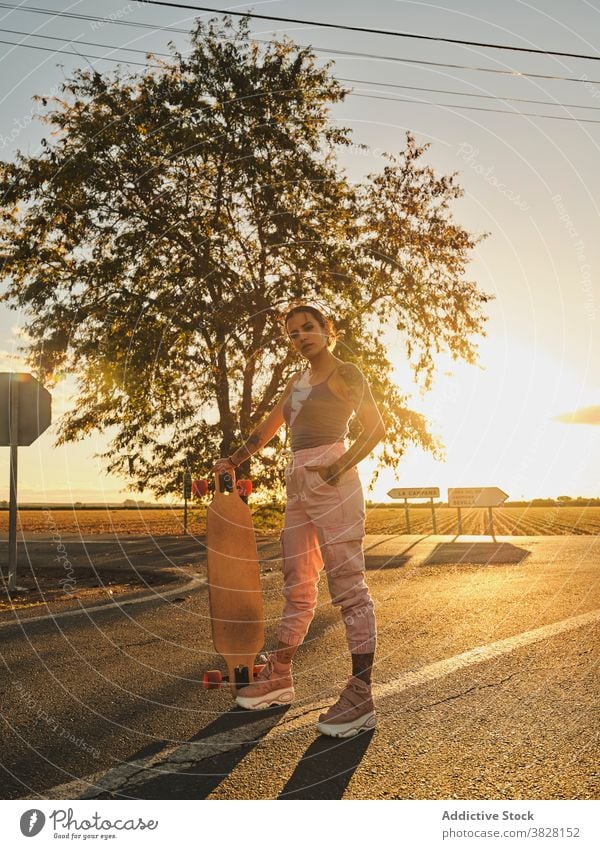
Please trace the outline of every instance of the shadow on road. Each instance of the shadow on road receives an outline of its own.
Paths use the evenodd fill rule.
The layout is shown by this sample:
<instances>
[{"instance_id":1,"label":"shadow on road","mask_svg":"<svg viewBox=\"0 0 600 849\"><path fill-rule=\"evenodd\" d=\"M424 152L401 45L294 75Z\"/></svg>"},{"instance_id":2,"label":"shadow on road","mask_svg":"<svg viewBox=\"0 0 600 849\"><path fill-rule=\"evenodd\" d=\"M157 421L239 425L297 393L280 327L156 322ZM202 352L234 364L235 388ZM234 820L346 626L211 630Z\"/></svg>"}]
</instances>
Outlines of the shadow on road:
<instances>
[{"instance_id":1,"label":"shadow on road","mask_svg":"<svg viewBox=\"0 0 600 849\"><path fill-rule=\"evenodd\" d=\"M501 542L478 542L464 541L439 543L423 562L423 565L457 564L462 563L493 565L519 563L529 556L531 552L511 543Z\"/></svg>"},{"instance_id":2,"label":"shadow on road","mask_svg":"<svg viewBox=\"0 0 600 849\"><path fill-rule=\"evenodd\" d=\"M309 746L278 798L283 799L317 799L322 800L341 799L355 771L358 768L375 732L370 730L347 739L341 739L321 736Z\"/></svg>"},{"instance_id":3,"label":"shadow on road","mask_svg":"<svg viewBox=\"0 0 600 849\"><path fill-rule=\"evenodd\" d=\"M380 546L384 545L387 547L396 540L399 539L399 535L395 536L390 536L364 547L366 568L368 570L376 570L401 567L405 565L411 558L412 554L408 553L420 543L427 539L428 535L419 538L413 541L407 546L393 554L378 554L372 553Z\"/></svg>"},{"instance_id":4,"label":"shadow on road","mask_svg":"<svg viewBox=\"0 0 600 849\"><path fill-rule=\"evenodd\" d=\"M282 719L289 707L276 707L259 713L233 708L202 729L199 733L144 771L145 775L133 783L126 782L123 791L95 789L79 798L111 799L206 799L248 754ZM135 763L151 755L157 755L166 747L153 744L138 752L127 761Z\"/></svg>"}]
</instances>

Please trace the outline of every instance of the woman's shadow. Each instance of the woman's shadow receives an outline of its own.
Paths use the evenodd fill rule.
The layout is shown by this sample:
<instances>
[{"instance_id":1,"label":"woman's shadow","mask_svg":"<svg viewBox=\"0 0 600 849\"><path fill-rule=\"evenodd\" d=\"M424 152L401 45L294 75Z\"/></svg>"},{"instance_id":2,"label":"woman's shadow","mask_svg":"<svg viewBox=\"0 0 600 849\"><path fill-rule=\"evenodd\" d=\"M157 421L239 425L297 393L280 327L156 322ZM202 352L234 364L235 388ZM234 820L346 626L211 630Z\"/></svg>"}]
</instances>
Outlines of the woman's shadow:
<instances>
[{"instance_id":1,"label":"woman's shadow","mask_svg":"<svg viewBox=\"0 0 600 849\"><path fill-rule=\"evenodd\" d=\"M374 734L374 728L349 738L335 738L322 735L310 745L296 767L294 772L277 798L282 799L317 799L322 800L341 799L355 771L360 764Z\"/></svg>"}]
</instances>

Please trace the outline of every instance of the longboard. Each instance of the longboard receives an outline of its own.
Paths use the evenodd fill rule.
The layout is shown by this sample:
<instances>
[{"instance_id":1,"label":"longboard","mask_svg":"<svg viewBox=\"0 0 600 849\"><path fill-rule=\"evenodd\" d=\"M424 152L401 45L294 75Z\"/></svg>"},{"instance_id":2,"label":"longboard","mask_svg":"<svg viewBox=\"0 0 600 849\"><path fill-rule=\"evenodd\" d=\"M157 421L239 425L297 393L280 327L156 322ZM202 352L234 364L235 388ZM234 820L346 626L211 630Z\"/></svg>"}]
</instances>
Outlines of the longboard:
<instances>
[{"instance_id":1,"label":"longboard","mask_svg":"<svg viewBox=\"0 0 600 849\"><path fill-rule=\"evenodd\" d=\"M207 510L207 552L209 597L212 638L215 649L221 654L227 666L229 683L234 696L241 687L252 682L260 667L255 665L255 661L264 644L264 613L255 533L249 508L241 494L249 491L250 482L236 482L232 474L215 474L215 485L213 498ZM204 688L218 687L223 679L219 670L210 670L204 673Z\"/></svg>"}]
</instances>

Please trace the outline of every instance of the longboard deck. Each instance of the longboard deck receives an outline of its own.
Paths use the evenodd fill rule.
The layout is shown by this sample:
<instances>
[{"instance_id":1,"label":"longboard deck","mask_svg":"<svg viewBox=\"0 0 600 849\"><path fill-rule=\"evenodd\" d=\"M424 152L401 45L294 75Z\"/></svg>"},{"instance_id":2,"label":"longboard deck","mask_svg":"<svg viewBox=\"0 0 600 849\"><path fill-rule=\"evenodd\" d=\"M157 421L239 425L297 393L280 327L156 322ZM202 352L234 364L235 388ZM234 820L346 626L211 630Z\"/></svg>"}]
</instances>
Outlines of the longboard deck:
<instances>
[{"instance_id":1,"label":"longboard deck","mask_svg":"<svg viewBox=\"0 0 600 849\"><path fill-rule=\"evenodd\" d=\"M207 509L207 562L212 636L215 649L226 659L231 676L234 666L248 666L252 681L252 668L256 654L262 649L264 642L264 612L255 534L249 508L242 500L234 485L232 493L220 492L217 475L214 499Z\"/></svg>"}]
</instances>

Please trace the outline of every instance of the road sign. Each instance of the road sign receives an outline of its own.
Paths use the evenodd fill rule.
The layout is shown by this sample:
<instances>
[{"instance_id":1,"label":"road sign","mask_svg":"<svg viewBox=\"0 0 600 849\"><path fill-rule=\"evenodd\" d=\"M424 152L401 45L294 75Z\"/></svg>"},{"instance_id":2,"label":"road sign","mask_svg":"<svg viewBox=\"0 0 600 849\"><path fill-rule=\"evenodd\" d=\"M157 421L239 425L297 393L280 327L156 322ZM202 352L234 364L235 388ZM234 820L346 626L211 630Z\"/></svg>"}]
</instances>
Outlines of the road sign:
<instances>
[{"instance_id":1,"label":"road sign","mask_svg":"<svg viewBox=\"0 0 600 849\"><path fill-rule=\"evenodd\" d=\"M31 374L23 373L0 373L0 446L11 446L10 408L11 410L10 391L11 383L16 386L17 397L16 402L18 409L17 431L15 444L19 446L27 446L32 444L49 426L51 422L51 395Z\"/></svg>"},{"instance_id":2,"label":"road sign","mask_svg":"<svg viewBox=\"0 0 600 849\"><path fill-rule=\"evenodd\" d=\"M412 487L410 488L395 488L387 492L389 497L393 498L404 499L405 517L407 529L407 533L411 533L410 526L410 518L408 506L408 499L415 498L429 498L431 507L433 530L437 534L436 522L433 498L439 497L439 488L435 487Z\"/></svg>"},{"instance_id":3,"label":"road sign","mask_svg":"<svg viewBox=\"0 0 600 849\"><path fill-rule=\"evenodd\" d=\"M448 488L448 507L491 507L501 505L509 495L497 487L477 487L473 488Z\"/></svg>"},{"instance_id":4,"label":"road sign","mask_svg":"<svg viewBox=\"0 0 600 849\"><path fill-rule=\"evenodd\" d=\"M391 498L426 498L439 497L440 493L439 488L435 487L428 488L398 488L392 489L386 494Z\"/></svg>"},{"instance_id":5,"label":"road sign","mask_svg":"<svg viewBox=\"0 0 600 849\"><path fill-rule=\"evenodd\" d=\"M17 515L17 474L18 446L29 446L51 423L51 395L32 375L25 373L0 373L0 446L10 446L9 477L9 518L8 541L8 591L17 591L17 541L16 537Z\"/></svg>"}]
</instances>

